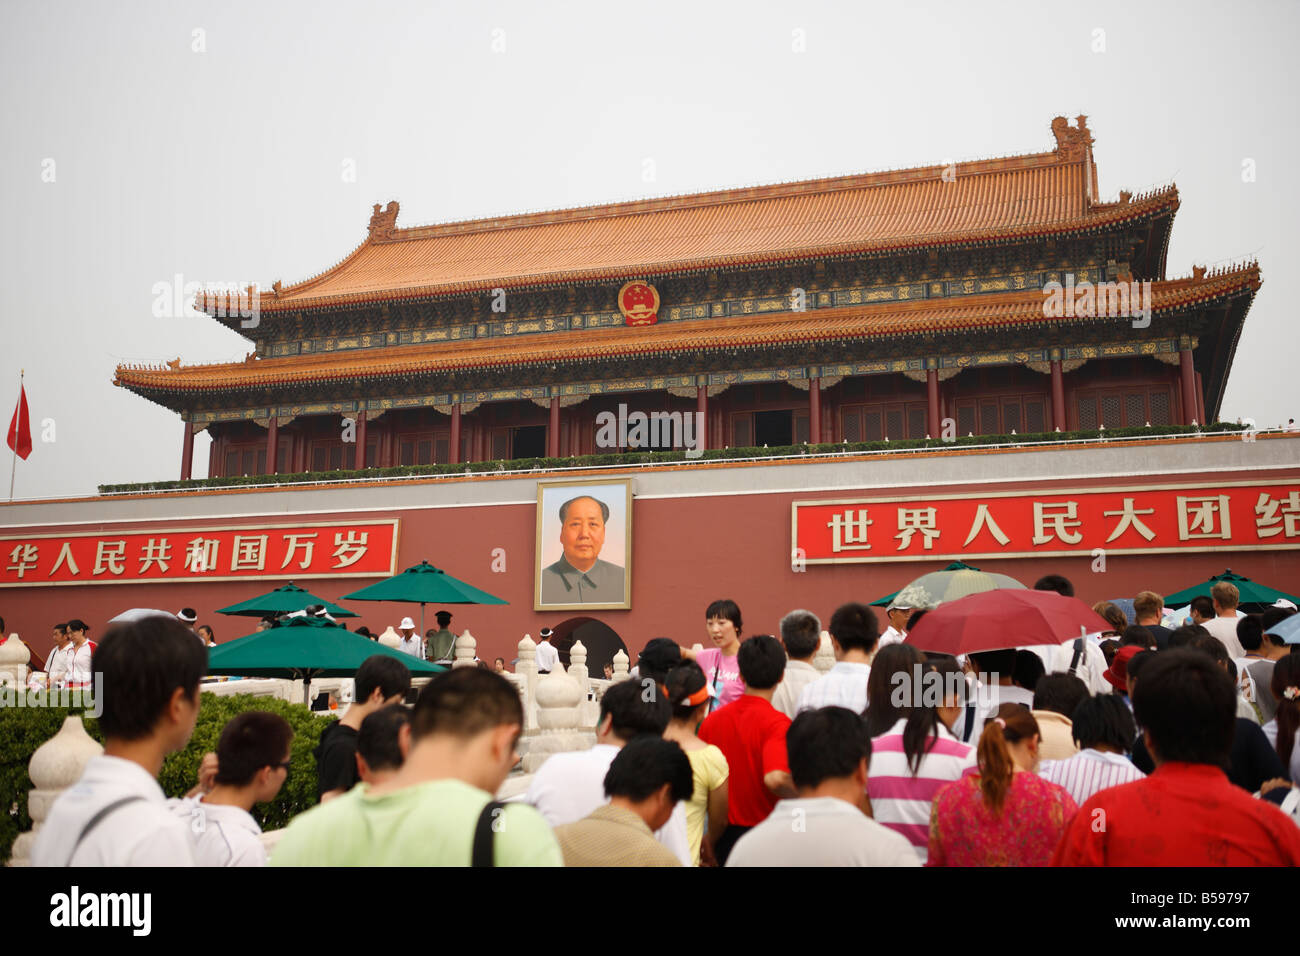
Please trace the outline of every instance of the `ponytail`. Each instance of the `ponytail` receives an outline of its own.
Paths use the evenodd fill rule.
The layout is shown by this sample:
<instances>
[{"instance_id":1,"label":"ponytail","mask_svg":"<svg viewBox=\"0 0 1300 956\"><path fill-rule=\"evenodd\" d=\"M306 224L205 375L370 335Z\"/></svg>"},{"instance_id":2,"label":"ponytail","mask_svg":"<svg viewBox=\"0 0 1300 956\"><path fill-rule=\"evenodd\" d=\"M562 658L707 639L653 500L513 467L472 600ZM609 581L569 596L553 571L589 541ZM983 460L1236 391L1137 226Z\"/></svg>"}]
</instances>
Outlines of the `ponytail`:
<instances>
[{"instance_id":1,"label":"ponytail","mask_svg":"<svg viewBox=\"0 0 1300 956\"><path fill-rule=\"evenodd\" d=\"M1040 734L1037 722L1028 709L1021 705L1003 703L994 717L988 719L979 740L977 754L980 772L979 786L987 809L1000 816L1017 767L1008 745Z\"/></svg>"},{"instance_id":2,"label":"ponytail","mask_svg":"<svg viewBox=\"0 0 1300 956\"><path fill-rule=\"evenodd\" d=\"M1300 656L1292 654L1278 660L1274 667L1270 687L1277 701L1276 721L1277 725L1276 749L1284 768L1289 768L1296 741L1297 731L1300 727Z\"/></svg>"}]
</instances>

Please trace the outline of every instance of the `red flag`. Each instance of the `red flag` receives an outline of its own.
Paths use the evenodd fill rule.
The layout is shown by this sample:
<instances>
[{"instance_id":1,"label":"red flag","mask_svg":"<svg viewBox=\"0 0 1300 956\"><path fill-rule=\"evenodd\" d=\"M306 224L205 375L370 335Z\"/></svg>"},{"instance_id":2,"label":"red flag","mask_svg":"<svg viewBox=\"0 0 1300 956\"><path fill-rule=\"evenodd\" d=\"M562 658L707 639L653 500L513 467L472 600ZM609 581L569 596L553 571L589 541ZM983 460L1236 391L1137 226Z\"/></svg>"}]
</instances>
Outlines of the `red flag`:
<instances>
[{"instance_id":1,"label":"red flag","mask_svg":"<svg viewBox=\"0 0 1300 956\"><path fill-rule=\"evenodd\" d=\"M15 451L18 456L26 460L32 450L32 443L27 402L24 387L20 385L20 398L9 427L7 442L9 448Z\"/></svg>"}]
</instances>

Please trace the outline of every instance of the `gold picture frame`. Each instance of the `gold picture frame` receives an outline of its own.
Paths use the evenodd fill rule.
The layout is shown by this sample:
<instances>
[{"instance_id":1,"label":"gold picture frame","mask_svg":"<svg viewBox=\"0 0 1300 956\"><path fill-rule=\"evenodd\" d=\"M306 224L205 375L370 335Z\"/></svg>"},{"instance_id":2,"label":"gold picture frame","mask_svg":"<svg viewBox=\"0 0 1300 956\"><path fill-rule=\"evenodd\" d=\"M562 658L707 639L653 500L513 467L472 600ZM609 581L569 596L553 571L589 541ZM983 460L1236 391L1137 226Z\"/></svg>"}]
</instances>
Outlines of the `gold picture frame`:
<instances>
[{"instance_id":1,"label":"gold picture frame","mask_svg":"<svg viewBox=\"0 0 1300 956\"><path fill-rule=\"evenodd\" d=\"M627 610L631 608L632 509L633 499L631 479L577 479L570 481L538 482L537 494L534 584L534 610Z\"/></svg>"}]
</instances>

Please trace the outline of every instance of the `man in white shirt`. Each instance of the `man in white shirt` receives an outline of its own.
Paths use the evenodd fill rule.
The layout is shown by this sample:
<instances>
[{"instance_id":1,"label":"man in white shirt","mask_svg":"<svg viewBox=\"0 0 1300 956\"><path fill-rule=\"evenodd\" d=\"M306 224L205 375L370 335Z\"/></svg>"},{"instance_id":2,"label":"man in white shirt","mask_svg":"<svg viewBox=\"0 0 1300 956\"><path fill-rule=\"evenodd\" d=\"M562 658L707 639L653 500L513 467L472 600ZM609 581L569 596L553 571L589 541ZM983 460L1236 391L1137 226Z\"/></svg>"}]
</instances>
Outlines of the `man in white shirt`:
<instances>
[{"instance_id":1,"label":"man in white shirt","mask_svg":"<svg viewBox=\"0 0 1300 956\"><path fill-rule=\"evenodd\" d=\"M97 644L88 638L89 627L80 619L71 619L68 624L70 641L65 650L67 665L65 681L66 686L74 688L88 688L92 680L92 660Z\"/></svg>"},{"instance_id":2,"label":"man in white shirt","mask_svg":"<svg viewBox=\"0 0 1300 956\"><path fill-rule=\"evenodd\" d=\"M878 644L880 648L896 643L901 643L907 636L906 625L914 610L909 603L899 604L897 598L886 608L886 614L891 625L881 634Z\"/></svg>"},{"instance_id":3,"label":"man in white shirt","mask_svg":"<svg viewBox=\"0 0 1300 956\"><path fill-rule=\"evenodd\" d=\"M1202 624L1210 634L1220 640L1228 651L1229 657L1235 660L1245 656L1245 652L1237 636L1237 628L1239 592L1236 586L1228 582L1219 581L1211 587L1211 596L1216 616Z\"/></svg>"},{"instance_id":4,"label":"man in white shirt","mask_svg":"<svg viewBox=\"0 0 1300 956\"><path fill-rule=\"evenodd\" d=\"M47 687L53 689L61 687L67 678L69 659L67 649L70 643L66 623L60 623L53 626L53 638L56 646L47 657L46 662Z\"/></svg>"},{"instance_id":5,"label":"man in white shirt","mask_svg":"<svg viewBox=\"0 0 1300 956\"><path fill-rule=\"evenodd\" d=\"M816 615L806 610L795 610L786 615L780 622L780 634L788 657L783 678L773 693L772 706L792 719L796 716L799 697L804 687L821 677L812 662L820 647L821 624Z\"/></svg>"},{"instance_id":6,"label":"man in white shirt","mask_svg":"<svg viewBox=\"0 0 1300 956\"><path fill-rule=\"evenodd\" d=\"M233 718L223 729L217 748L217 767L214 786L204 795L169 801L172 811L189 829L197 866L266 866L267 854L261 840L261 829L250 813L254 805L274 799L287 779L291 753L292 728L281 716L261 711L246 711Z\"/></svg>"},{"instance_id":7,"label":"man in white shirt","mask_svg":"<svg viewBox=\"0 0 1300 956\"><path fill-rule=\"evenodd\" d=\"M874 612L866 605L851 603L842 606L834 612L829 627L833 647L837 662L829 672L806 686L799 697L797 712L829 706L842 706L860 715L867 707L867 684L878 639L878 625Z\"/></svg>"},{"instance_id":8,"label":"man in white shirt","mask_svg":"<svg viewBox=\"0 0 1300 956\"><path fill-rule=\"evenodd\" d=\"M193 866L194 862L188 826L174 816L156 779L166 755L184 748L192 735L199 708L199 684L207 664L207 651L187 628L172 617L150 616L113 627L98 648L94 660L105 690L99 726L105 737L104 754L90 759L80 779L56 799L37 835L31 858L34 866Z\"/></svg>"},{"instance_id":9,"label":"man in white shirt","mask_svg":"<svg viewBox=\"0 0 1300 956\"><path fill-rule=\"evenodd\" d=\"M604 787L605 776L614 758L625 744L639 735L662 736L671 716L671 708L663 693L645 694L642 682L627 680L610 687L603 696L596 730L597 744L588 750L558 753L547 759L533 776L525 801L537 809L552 827L577 822L608 802ZM693 860L688 841L684 804L678 802L666 825L655 833L655 838L675 854L684 866L693 866Z\"/></svg>"},{"instance_id":10,"label":"man in white shirt","mask_svg":"<svg viewBox=\"0 0 1300 956\"><path fill-rule=\"evenodd\" d=\"M548 627L543 627L539 635L540 639L536 647L536 662L539 674L548 674L559 664L559 651L550 643L553 636L553 630Z\"/></svg>"},{"instance_id":11,"label":"man in white shirt","mask_svg":"<svg viewBox=\"0 0 1300 956\"><path fill-rule=\"evenodd\" d=\"M406 617L400 622L399 629L401 636L397 649L403 652L424 660L424 651L423 642L416 632L414 621L410 617Z\"/></svg>"},{"instance_id":12,"label":"man in white shirt","mask_svg":"<svg viewBox=\"0 0 1300 956\"><path fill-rule=\"evenodd\" d=\"M920 859L907 839L866 816L862 810L872 743L859 716L845 708L829 707L800 713L787 732L787 756L798 797L779 801L768 818L740 837L727 860L726 867L877 866L920 866Z\"/></svg>"},{"instance_id":13,"label":"man in white shirt","mask_svg":"<svg viewBox=\"0 0 1300 956\"><path fill-rule=\"evenodd\" d=\"M967 703L953 727L953 734L960 740L973 746L977 745L986 720L996 715L1002 703L1015 703L1033 709L1033 692L1013 684L1012 677L1017 650L1013 648L969 653L968 657L978 676L968 681L968 694Z\"/></svg>"}]
</instances>

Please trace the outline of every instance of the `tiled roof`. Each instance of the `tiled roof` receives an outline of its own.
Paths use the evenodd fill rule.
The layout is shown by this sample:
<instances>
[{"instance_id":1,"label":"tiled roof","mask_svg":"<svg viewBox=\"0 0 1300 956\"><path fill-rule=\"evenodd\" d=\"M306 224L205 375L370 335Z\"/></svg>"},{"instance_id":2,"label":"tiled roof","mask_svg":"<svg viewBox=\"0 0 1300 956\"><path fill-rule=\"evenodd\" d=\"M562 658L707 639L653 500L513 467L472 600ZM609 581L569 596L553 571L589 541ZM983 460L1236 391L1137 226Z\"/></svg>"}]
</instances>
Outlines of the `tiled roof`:
<instances>
[{"instance_id":1,"label":"tiled roof","mask_svg":"<svg viewBox=\"0 0 1300 956\"><path fill-rule=\"evenodd\" d=\"M432 374L456 370L520 368L563 361L567 363L685 352L707 352L730 348L777 346L800 342L830 342L992 329L1054 322L1061 325L1113 320L1084 318L1045 318L1043 293L1040 289L1004 293L821 309L805 312L672 322L649 326L543 333L455 342L378 348L200 366L118 366L114 383L140 392L209 392ZM1207 273L1198 267L1192 277L1152 283L1152 310L1168 312L1260 287L1259 265L1254 264Z\"/></svg>"},{"instance_id":2,"label":"tiled roof","mask_svg":"<svg viewBox=\"0 0 1300 956\"><path fill-rule=\"evenodd\" d=\"M648 200L403 229L396 228L397 203L375 208L368 238L338 265L302 283L261 292L260 311L278 312L557 283L660 275L691 270L864 252L958 244L1090 230L1178 208L1177 189L1172 186L1110 204L1096 203L1096 174L1085 116L1073 128L1061 117L1052 123L1058 149L1045 153ZM219 302L201 297L195 308L215 312Z\"/></svg>"}]
</instances>

